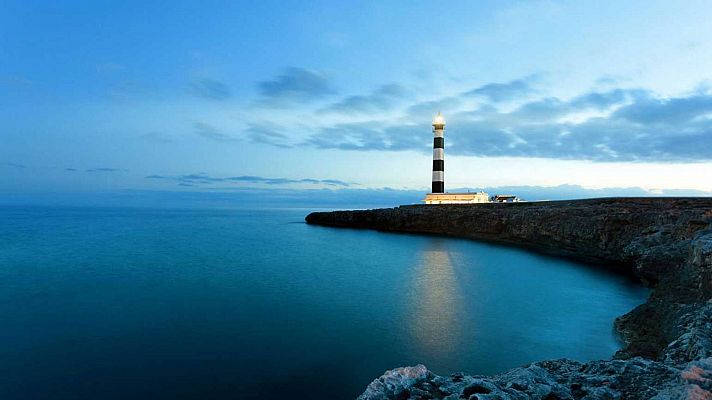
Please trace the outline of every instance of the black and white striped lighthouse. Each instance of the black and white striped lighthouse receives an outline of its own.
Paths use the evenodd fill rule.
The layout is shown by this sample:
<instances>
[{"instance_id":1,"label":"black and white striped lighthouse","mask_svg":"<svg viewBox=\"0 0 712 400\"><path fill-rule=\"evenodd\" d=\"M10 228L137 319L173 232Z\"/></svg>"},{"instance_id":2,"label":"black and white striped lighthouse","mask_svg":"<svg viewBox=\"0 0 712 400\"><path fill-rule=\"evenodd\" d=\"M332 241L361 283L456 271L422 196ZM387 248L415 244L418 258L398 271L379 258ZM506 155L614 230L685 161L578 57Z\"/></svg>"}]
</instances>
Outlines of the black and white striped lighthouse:
<instances>
[{"instance_id":1,"label":"black and white striped lighthouse","mask_svg":"<svg viewBox=\"0 0 712 400\"><path fill-rule=\"evenodd\" d=\"M434 142L433 149L432 187L432 193L444 193L444 134L445 120L439 112L438 115L434 118L433 123Z\"/></svg>"}]
</instances>

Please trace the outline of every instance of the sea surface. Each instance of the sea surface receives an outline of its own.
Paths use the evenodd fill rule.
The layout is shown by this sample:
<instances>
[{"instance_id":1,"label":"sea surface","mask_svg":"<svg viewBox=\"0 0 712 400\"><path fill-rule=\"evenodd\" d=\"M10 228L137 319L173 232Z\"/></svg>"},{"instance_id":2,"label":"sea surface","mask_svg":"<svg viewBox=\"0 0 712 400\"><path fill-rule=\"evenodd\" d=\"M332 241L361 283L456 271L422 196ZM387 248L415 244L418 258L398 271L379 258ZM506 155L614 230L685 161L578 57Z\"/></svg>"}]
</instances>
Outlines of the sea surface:
<instances>
[{"instance_id":1,"label":"sea surface","mask_svg":"<svg viewBox=\"0 0 712 400\"><path fill-rule=\"evenodd\" d=\"M307 209L224 210L172 210L97 208L24 208L0 207L0 399L241 399L246 398L345 399L356 397L370 381L392 367L422 363L437 373L491 374L542 359L566 357L583 361L609 358L620 346L612 329L613 319L643 302L649 292L625 277L606 270L520 250L461 239L310 226L303 222Z\"/></svg>"}]
</instances>

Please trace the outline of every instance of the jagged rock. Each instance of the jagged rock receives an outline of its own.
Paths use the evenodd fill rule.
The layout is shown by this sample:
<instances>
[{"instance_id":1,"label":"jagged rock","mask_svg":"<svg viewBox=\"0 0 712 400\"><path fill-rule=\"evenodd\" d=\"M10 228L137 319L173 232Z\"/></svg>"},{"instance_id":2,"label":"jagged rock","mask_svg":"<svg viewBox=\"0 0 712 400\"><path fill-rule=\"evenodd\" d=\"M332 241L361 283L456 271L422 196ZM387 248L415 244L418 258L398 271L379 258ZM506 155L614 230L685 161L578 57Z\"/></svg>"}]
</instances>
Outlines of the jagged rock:
<instances>
[{"instance_id":1,"label":"jagged rock","mask_svg":"<svg viewBox=\"0 0 712 400\"><path fill-rule=\"evenodd\" d=\"M671 364L686 362L688 360L694 360L712 357L712 301L708 301L706 304L700 307L690 307L690 311L680 317L677 328L682 334L668 345L664 353L666 361Z\"/></svg>"},{"instance_id":2,"label":"jagged rock","mask_svg":"<svg viewBox=\"0 0 712 400\"><path fill-rule=\"evenodd\" d=\"M444 378L427 372L420 374L421 378L409 381L410 385L399 385L397 391L379 392L380 385L370 386L359 399L367 400L384 399L523 399L541 400L558 399L620 399L645 400L654 398L663 399L688 399L690 394L703 395L710 390L712 371L709 359L690 363L681 369L660 362L637 357L629 360L596 361L584 363L563 359L536 363L490 377L455 374Z\"/></svg>"},{"instance_id":3,"label":"jagged rock","mask_svg":"<svg viewBox=\"0 0 712 400\"><path fill-rule=\"evenodd\" d=\"M414 385L423 381L428 377L429 372L424 365L420 364L413 367L404 367L386 371L383 375L369 384L366 390L358 399L361 400L375 400L395 398L401 398L410 396L409 391Z\"/></svg>"},{"instance_id":4,"label":"jagged rock","mask_svg":"<svg viewBox=\"0 0 712 400\"><path fill-rule=\"evenodd\" d=\"M305 219L311 224L407 232L442 234L516 245L548 253L617 265L621 272L632 273L655 288L648 301L615 321L615 326L627 345L612 360L581 363L565 359L538 362L494 376L470 376L458 373L445 377L434 375L421 365L391 370L371 384L359 399L666 399L712 399L712 198L611 198L570 201L504 204L403 206L390 209L312 213Z\"/></svg>"}]
</instances>

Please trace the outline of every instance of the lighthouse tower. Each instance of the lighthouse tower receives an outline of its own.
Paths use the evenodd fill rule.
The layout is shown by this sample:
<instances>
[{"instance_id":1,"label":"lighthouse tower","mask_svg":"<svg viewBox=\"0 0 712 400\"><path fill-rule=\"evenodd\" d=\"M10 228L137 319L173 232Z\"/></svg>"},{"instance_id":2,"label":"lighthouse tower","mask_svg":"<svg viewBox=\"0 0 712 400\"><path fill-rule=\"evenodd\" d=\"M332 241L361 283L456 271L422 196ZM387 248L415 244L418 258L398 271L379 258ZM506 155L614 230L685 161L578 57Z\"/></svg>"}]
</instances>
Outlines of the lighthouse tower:
<instances>
[{"instance_id":1,"label":"lighthouse tower","mask_svg":"<svg viewBox=\"0 0 712 400\"><path fill-rule=\"evenodd\" d=\"M432 122L434 136L433 153L432 184L432 193L435 194L444 193L444 134L445 120L439 112Z\"/></svg>"},{"instance_id":2,"label":"lighthouse tower","mask_svg":"<svg viewBox=\"0 0 712 400\"><path fill-rule=\"evenodd\" d=\"M434 136L433 153L432 182L432 189L431 193L427 193L424 200L425 204L462 204L485 203L491 202L489 196L486 192L462 193L445 193L444 180L444 136L445 120L439 112L432 122Z\"/></svg>"}]
</instances>

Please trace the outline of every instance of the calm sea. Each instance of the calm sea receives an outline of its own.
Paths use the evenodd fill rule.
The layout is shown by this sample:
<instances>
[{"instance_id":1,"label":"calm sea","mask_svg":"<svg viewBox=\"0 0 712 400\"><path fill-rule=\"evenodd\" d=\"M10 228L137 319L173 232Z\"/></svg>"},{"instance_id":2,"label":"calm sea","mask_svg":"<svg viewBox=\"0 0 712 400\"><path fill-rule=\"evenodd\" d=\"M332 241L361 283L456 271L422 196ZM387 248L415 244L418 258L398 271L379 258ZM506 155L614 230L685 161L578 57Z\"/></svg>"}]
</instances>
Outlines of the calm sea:
<instances>
[{"instance_id":1,"label":"calm sea","mask_svg":"<svg viewBox=\"0 0 712 400\"><path fill-rule=\"evenodd\" d=\"M613 319L643 301L648 292L626 278L572 262L508 248L459 239L308 226L302 220L309 210L193 210L0 208L0 399L110 399L353 398L387 368L423 363L438 374L463 371L475 374L490 374L540 359L565 357L581 360L609 358L619 346L612 329Z\"/></svg>"}]
</instances>

